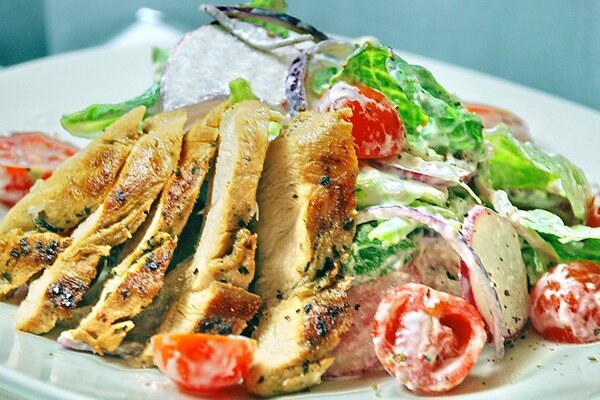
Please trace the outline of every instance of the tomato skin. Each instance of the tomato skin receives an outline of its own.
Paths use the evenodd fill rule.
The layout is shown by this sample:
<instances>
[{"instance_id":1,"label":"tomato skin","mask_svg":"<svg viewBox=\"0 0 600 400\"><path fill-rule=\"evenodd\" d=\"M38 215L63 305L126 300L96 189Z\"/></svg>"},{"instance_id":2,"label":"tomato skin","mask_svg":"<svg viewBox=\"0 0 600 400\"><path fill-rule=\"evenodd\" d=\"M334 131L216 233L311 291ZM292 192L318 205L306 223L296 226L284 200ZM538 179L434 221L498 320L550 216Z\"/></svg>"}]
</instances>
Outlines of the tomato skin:
<instances>
[{"instance_id":1,"label":"tomato skin","mask_svg":"<svg viewBox=\"0 0 600 400\"><path fill-rule=\"evenodd\" d=\"M600 191L591 198L588 212L588 216L587 225L591 227L600 227Z\"/></svg>"},{"instance_id":2,"label":"tomato skin","mask_svg":"<svg viewBox=\"0 0 600 400\"><path fill-rule=\"evenodd\" d=\"M63 161L77 152L78 148L51 138L40 132L12 132L0 135L0 203L8 207L12 206L28 193L35 182L39 179L47 179L52 173Z\"/></svg>"},{"instance_id":3,"label":"tomato skin","mask_svg":"<svg viewBox=\"0 0 600 400\"><path fill-rule=\"evenodd\" d=\"M450 390L462 382L475 364L487 340L484 322L476 309L464 299L432 289L424 285L411 283L399 287L387 295L381 303L375 317L373 339L377 356L387 371L411 390L426 393L436 393Z\"/></svg>"},{"instance_id":4,"label":"tomato skin","mask_svg":"<svg viewBox=\"0 0 600 400\"><path fill-rule=\"evenodd\" d=\"M153 345L155 363L161 372L176 383L183 390L194 392L212 392L238 384L248 373L256 347L256 341L242 336L225 336L210 334L193 333L191 334L161 334L153 336L151 340Z\"/></svg>"},{"instance_id":5,"label":"tomato skin","mask_svg":"<svg viewBox=\"0 0 600 400\"><path fill-rule=\"evenodd\" d=\"M464 106L471 112L479 115L482 119L483 124L486 129L492 128L501 123L505 124L519 141L524 142L531 142L532 139L529 133L529 129L525 122L518 116L512 112L504 109L488 105L471 103Z\"/></svg>"},{"instance_id":6,"label":"tomato skin","mask_svg":"<svg viewBox=\"0 0 600 400\"><path fill-rule=\"evenodd\" d=\"M531 319L534 329L548 340L565 343L588 343L600 340L600 264L590 261L571 261L559 264L544 274L531 290Z\"/></svg>"},{"instance_id":7,"label":"tomato skin","mask_svg":"<svg viewBox=\"0 0 600 400\"><path fill-rule=\"evenodd\" d=\"M354 138L354 145L358 158L369 159L376 159L389 157L400 152L404 146L406 134L404 125L395 107L381 92L361 84L351 85L344 82L338 82L327 91L317 103L316 108L322 112L335 110L347 107L352 110L352 116L348 119L353 125L352 133Z\"/></svg>"}]
</instances>

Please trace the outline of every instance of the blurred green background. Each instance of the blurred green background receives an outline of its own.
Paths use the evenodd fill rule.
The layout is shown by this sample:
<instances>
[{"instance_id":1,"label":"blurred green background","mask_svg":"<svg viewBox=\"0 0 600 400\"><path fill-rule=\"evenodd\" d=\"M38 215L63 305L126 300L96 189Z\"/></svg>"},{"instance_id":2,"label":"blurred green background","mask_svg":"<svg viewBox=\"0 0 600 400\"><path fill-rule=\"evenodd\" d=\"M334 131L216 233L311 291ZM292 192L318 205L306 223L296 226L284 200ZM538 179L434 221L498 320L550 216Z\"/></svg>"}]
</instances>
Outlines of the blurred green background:
<instances>
[{"instance_id":1,"label":"blurred green background","mask_svg":"<svg viewBox=\"0 0 600 400\"><path fill-rule=\"evenodd\" d=\"M398 48L488 73L531 86L600 110L600 0L433 0L427 1L387 0L288 0L289 13L307 21L326 31L352 36L374 35L384 43ZM134 23L136 10L141 7L149 7L163 12L166 23L184 31L209 21L197 8L202 1L194 0L0 0L0 65L6 66L44 56L102 44ZM238 3L229 1L217 2L203 1L207 3Z\"/></svg>"}]
</instances>

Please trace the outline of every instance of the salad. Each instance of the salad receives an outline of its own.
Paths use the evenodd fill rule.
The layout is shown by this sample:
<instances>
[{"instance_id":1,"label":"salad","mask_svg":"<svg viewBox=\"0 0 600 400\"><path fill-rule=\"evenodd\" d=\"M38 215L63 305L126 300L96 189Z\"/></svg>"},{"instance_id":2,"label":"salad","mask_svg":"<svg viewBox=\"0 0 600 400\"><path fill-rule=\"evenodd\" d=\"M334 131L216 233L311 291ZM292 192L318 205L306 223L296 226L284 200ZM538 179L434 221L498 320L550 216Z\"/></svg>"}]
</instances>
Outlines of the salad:
<instances>
[{"instance_id":1,"label":"salad","mask_svg":"<svg viewBox=\"0 0 600 400\"><path fill-rule=\"evenodd\" d=\"M566 158L543 151L530 142L525 124L510 112L463 102L446 90L425 68L413 65L380 43L337 40L286 14L284 1L255 1L243 7L202 6L217 22L189 32L173 50L158 49L152 54L158 79L144 94L122 103L94 105L63 117L62 124L72 134L93 139L88 147L62 164L48 180L38 183L11 209L0 227L3 244L1 295L8 297L25 284L29 289L16 314L17 329L42 334L58 326L63 331L58 340L66 348L120 356L139 366L157 366L185 390L206 392L242 383L250 393L267 396L300 391L327 379L356 376L382 368L415 393L447 392L465 379L488 342L500 363L507 344L529 325L550 341L573 343L595 342L600 334L599 275L600 205L582 171Z\"/></svg>"}]
</instances>

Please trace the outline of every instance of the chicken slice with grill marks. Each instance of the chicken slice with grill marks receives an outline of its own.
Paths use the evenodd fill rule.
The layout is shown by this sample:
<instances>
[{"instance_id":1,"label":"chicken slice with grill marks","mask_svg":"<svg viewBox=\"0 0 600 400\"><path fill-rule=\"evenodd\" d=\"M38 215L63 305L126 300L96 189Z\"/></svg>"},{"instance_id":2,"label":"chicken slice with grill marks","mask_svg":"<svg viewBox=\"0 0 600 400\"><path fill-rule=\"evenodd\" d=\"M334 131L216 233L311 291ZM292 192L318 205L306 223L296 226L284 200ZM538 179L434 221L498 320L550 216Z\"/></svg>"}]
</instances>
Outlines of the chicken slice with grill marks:
<instances>
[{"instance_id":1,"label":"chicken slice with grill marks","mask_svg":"<svg viewBox=\"0 0 600 400\"><path fill-rule=\"evenodd\" d=\"M126 114L110 126L85 148L59 166L49 179L38 184L10 210L0 225L0 233L6 233L16 228L25 232L35 230L56 232L70 231L97 209L112 188L118 174L140 134L140 125L145 111L145 107L137 107Z\"/></svg>"},{"instance_id":2,"label":"chicken slice with grill marks","mask_svg":"<svg viewBox=\"0 0 600 400\"><path fill-rule=\"evenodd\" d=\"M13 291L30 280L34 276L45 268L53 264L59 253L63 251L70 243L72 239L50 232L40 232L32 231L24 233L19 229L16 229L0 236L0 298L7 296Z\"/></svg>"},{"instance_id":3,"label":"chicken slice with grill marks","mask_svg":"<svg viewBox=\"0 0 600 400\"><path fill-rule=\"evenodd\" d=\"M255 212L256 204L256 194L268 145L268 124L275 115L266 104L253 100L241 102L231 106L224 112L219 129L220 141L212 186L199 243L187 276L192 278L183 292L173 303L159 329L159 333L174 332L194 332L231 333L238 334L245 328L247 320L251 319L260 306L260 298L246 291L254 276L254 255L256 247L256 236L246 228ZM148 346L141 357L142 363L147 365L152 363L152 348Z\"/></svg>"},{"instance_id":4,"label":"chicken slice with grill marks","mask_svg":"<svg viewBox=\"0 0 600 400\"><path fill-rule=\"evenodd\" d=\"M54 264L45 270L41 277L31 284L27 296L18 309L16 316L16 325L18 329L35 333L44 333L53 328L58 320L68 317L79 302L97 273L97 266L101 258L108 256L111 248L128 240L144 221L152 204L177 166L181 147L183 126L186 120L185 111L161 114L147 120L143 127L148 133L140 138L133 148L113 187L98 209L72 233L72 244L60 254Z\"/></svg>"},{"instance_id":5,"label":"chicken slice with grill marks","mask_svg":"<svg viewBox=\"0 0 600 400\"><path fill-rule=\"evenodd\" d=\"M358 165L351 134L351 125L343 120L349 110L327 113L304 112L295 117L270 146L260 184L258 198L260 214L256 229L258 236L256 293L262 297L263 305L259 314L259 322L253 336L257 341L257 351L245 385L250 392L262 396L269 396L297 391L319 383L322 375L334 360L329 354L337 345L350 324L349 306L346 301L350 281L343 277L340 261L352 242L355 230L355 188Z\"/></svg>"},{"instance_id":6,"label":"chicken slice with grill marks","mask_svg":"<svg viewBox=\"0 0 600 400\"><path fill-rule=\"evenodd\" d=\"M151 214L150 223L147 227L139 244L113 271L114 275L105 285L99 301L76 329L63 332L57 341L63 345L80 350L89 349L97 353L114 352L134 325L131 319L141 312L143 308L150 304L163 285L165 272L170 262L179 237L193 208L216 151L218 134L218 123L224 107L218 107L206 118L195 124L185 135L178 169L169 180Z\"/></svg>"}]
</instances>

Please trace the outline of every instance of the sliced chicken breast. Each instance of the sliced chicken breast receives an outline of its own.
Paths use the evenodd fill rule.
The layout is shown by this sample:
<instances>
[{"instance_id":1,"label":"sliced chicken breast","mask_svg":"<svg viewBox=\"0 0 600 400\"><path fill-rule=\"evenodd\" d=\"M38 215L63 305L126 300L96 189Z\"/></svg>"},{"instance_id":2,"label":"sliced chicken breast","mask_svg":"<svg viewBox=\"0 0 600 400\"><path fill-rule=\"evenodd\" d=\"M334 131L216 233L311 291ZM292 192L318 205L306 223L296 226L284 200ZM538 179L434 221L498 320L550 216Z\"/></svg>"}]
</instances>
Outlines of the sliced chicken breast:
<instances>
[{"instance_id":1,"label":"sliced chicken breast","mask_svg":"<svg viewBox=\"0 0 600 400\"><path fill-rule=\"evenodd\" d=\"M44 333L53 328L58 320L68 317L79 302L97 273L97 266L101 258L108 256L111 248L128 240L144 221L152 204L177 166L181 148L183 127L186 120L185 111L161 114L147 120L144 125L144 130L149 132L138 140L120 172L114 185L98 209L72 233L72 244L60 254L54 264L43 272L41 277L31 284L27 296L18 309L16 316L16 325L18 329L35 333Z\"/></svg>"},{"instance_id":2,"label":"sliced chicken breast","mask_svg":"<svg viewBox=\"0 0 600 400\"><path fill-rule=\"evenodd\" d=\"M55 233L49 232L38 232L34 231L23 233L20 229L16 229L0 236L0 298L4 297L27 282L34 276L47 267L53 264L59 254L71 243L71 239L63 237Z\"/></svg>"},{"instance_id":3,"label":"sliced chicken breast","mask_svg":"<svg viewBox=\"0 0 600 400\"><path fill-rule=\"evenodd\" d=\"M152 217L139 244L113 271L113 276L105 285L99 301L93 308L90 314L82 320L77 328L61 334L58 341L65 346L80 349L87 345L92 351L101 354L116 351L128 332L134 327L132 319L151 303L163 284L165 272L170 262L179 237L193 208L216 151L218 135L218 124L223 108L219 107L213 114L194 125L184 137L182 151L178 168L165 187L159 200L153 208Z\"/></svg>"},{"instance_id":4,"label":"sliced chicken breast","mask_svg":"<svg viewBox=\"0 0 600 400\"><path fill-rule=\"evenodd\" d=\"M354 193L358 166L351 133L351 125L343 120L348 110L329 113L306 112L298 115L271 144L260 183L258 198L260 214L256 229L258 235L257 276L254 289L264 300L254 337L258 340L254 363L244 385L250 392L262 396L269 396L297 391L319 383L322 375L335 360L328 355L337 345L350 324L350 307L347 301L348 280L343 277L340 261L351 245L355 231L356 197Z\"/></svg>"},{"instance_id":5,"label":"sliced chicken breast","mask_svg":"<svg viewBox=\"0 0 600 400\"><path fill-rule=\"evenodd\" d=\"M84 149L60 165L49 179L38 184L10 210L0 225L0 233L6 233L16 228L25 232L34 230L56 232L67 232L75 227L97 209L112 188L118 174L140 134L140 125L145 112L145 107L138 107L129 112L110 126Z\"/></svg>"},{"instance_id":6,"label":"sliced chicken breast","mask_svg":"<svg viewBox=\"0 0 600 400\"><path fill-rule=\"evenodd\" d=\"M246 321L252 318L260 305L259 297L246 291L254 276L254 255L256 247L256 237L247 227L256 210L256 194L268 145L268 124L273 115L268 106L260 101L243 101L230 107L224 112L220 125L220 141L211 192L205 212L206 217L196 252L186 274L191 278L182 294L172 304L159 330L160 333L173 332L206 332L239 334L246 327ZM144 364L152 364L152 351L149 345L141 358Z\"/></svg>"}]
</instances>

